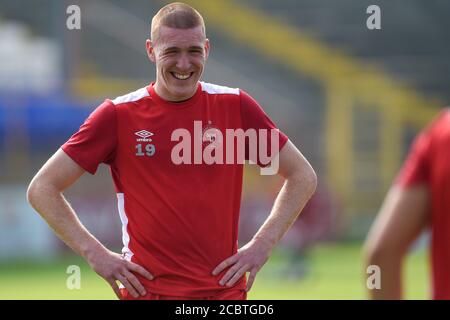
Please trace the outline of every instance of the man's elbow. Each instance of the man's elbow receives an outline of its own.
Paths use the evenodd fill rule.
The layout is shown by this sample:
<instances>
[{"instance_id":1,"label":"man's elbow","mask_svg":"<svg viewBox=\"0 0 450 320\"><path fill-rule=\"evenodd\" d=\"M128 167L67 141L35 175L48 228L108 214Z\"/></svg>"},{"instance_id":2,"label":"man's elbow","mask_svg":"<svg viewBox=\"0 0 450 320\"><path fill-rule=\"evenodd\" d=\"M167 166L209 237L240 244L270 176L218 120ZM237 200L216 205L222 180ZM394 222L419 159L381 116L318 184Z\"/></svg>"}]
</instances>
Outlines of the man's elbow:
<instances>
[{"instance_id":1,"label":"man's elbow","mask_svg":"<svg viewBox=\"0 0 450 320\"><path fill-rule=\"evenodd\" d=\"M35 207L35 205L36 201L39 196L39 188L40 190L39 184L40 184L38 179L34 178L30 183L27 189L26 195L28 203L33 207Z\"/></svg>"},{"instance_id":2,"label":"man's elbow","mask_svg":"<svg viewBox=\"0 0 450 320\"><path fill-rule=\"evenodd\" d=\"M315 192L317 187L318 181L317 175L314 169L308 163L307 165L303 170L303 178L307 186L308 193L309 191L312 196Z\"/></svg>"},{"instance_id":3,"label":"man's elbow","mask_svg":"<svg viewBox=\"0 0 450 320\"><path fill-rule=\"evenodd\" d=\"M310 188L311 195L313 195L315 192L317 188L318 182L317 174L315 173L314 169L311 168L310 173L308 176L308 180L307 180L309 184Z\"/></svg>"},{"instance_id":4,"label":"man's elbow","mask_svg":"<svg viewBox=\"0 0 450 320\"><path fill-rule=\"evenodd\" d=\"M314 170L311 166L308 166L305 170L305 168L297 170L296 174L294 174L295 180L296 180L304 186L305 192L309 194L309 196L312 196L315 192L317 187L318 181L317 175L316 174Z\"/></svg>"},{"instance_id":5,"label":"man's elbow","mask_svg":"<svg viewBox=\"0 0 450 320\"><path fill-rule=\"evenodd\" d=\"M37 176L33 178L33 179L28 186L26 195L28 203L34 208L36 208L43 196L48 195L49 195L54 188L52 188L51 184L47 183L49 182L44 181L42 177Z\"/></svg>"}]
</instances>

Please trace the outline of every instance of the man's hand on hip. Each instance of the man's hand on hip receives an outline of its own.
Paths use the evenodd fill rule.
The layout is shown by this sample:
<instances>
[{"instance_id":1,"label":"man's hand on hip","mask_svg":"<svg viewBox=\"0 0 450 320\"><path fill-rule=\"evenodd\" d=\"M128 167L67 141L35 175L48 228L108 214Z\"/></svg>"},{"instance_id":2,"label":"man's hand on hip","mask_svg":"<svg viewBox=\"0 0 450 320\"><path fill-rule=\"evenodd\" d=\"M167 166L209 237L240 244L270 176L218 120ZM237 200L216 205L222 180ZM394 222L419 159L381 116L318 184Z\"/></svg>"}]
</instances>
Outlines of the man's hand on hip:
<instances>
[{"instance_id":1,"label":"man's hand on hip","mask_svg":"<svg viewBox=\"0 0 450 320\"><path fill-rule=\"evenodd\" d=\"M244 246L234 255L221 262L214 270L212 275L217 275L230 266L230 268L225 274L219 282L220 284L229 287L233 286L245 273L250 272L247 284L246 291L250 291L257 273L267 261L270 255L272 248L269 244L263 241L253 239Z\"/></svg>"},{"instance_id":2,"label":"man's hand on hip","mask_svg":"<svg viewBox=\"0 0 450 320\"><path fill-rule=\"evenodd\" d=\"M146 294L146 290L133 273L137 273L149 280L153 280L154 276L141 266L126 260L120 255L103 248L90 256L87 260L92 269L109 283L112 288L119 299L121 299L120 291L116 281L120 281L132 296L136 298L140 295L144 296Z\"/></svg>"}]
</instances>

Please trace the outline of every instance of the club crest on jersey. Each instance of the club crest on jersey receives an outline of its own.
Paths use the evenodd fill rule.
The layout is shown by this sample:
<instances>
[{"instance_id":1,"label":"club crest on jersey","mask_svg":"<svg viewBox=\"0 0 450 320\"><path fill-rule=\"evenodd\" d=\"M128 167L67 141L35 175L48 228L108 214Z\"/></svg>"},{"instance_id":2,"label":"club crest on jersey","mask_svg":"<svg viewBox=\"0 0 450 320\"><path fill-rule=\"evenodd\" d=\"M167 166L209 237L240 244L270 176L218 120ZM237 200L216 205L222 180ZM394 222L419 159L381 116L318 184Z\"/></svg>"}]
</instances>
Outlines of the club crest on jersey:
<instances>
[{"instance_id":1,"label":"club crest on jersey","mask_svg":"<svg viewBox=\"0 0 450 320\"><path fill-rule=\"evenodd\" d=\"M137 138L137 141L142 142L148 142L152 141L152 139L148 138L154 134L146 130L141 130L137 132L134 134L141 138Z\"/></svg>"},{"instance_id":2,"label":"club crest on jersey","mask_svg":"<svg viewBox=\"0 0 450 320\"><path fill-rule=\"evenodd\" d=\"M219 137L220 130L217 127L213 126L211 121L208 121L208 123L203 129L202 135L202 139L203 145L204 147L212 143L217 142L215 143L219 143L222 141L218 141Z\"/></svg>"}]
</instances>

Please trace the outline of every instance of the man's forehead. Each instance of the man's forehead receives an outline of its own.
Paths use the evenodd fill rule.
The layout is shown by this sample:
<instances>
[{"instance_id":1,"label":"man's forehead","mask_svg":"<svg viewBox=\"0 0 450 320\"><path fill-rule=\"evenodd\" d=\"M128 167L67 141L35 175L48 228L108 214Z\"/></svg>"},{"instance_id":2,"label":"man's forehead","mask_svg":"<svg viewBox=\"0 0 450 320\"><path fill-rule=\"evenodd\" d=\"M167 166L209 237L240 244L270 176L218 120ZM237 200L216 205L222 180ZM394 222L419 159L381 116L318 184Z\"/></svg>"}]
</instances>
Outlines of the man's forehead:
<instances>
[{"instance_id":1,"label":"man's forehead","mask_svg":"<svg viewBox=\"0 0 450 320\"><path fill-rule=\"evenodd\" d=\"M201 26L189 29L183 29L173 28L165 26L161 26L159 29L159 32L156 45L166 48L171 47L186 48L198 46L203 46L204 42L206 39L203 31Z\"/></svg>"}]
</instances>

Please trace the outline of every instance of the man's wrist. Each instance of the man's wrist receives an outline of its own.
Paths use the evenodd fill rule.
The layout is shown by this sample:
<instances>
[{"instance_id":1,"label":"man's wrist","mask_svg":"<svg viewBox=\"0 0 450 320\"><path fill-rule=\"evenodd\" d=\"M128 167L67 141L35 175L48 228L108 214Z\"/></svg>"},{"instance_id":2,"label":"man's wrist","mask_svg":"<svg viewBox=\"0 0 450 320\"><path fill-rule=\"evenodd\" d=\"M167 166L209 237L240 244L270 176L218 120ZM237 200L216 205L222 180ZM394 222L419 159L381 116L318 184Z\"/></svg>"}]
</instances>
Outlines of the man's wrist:
<instances>
[{"instance_id":1,"label":"man's wrist","mask_svg":"<svg viewBox=\"0 0 450 320\"><path fill-rule=\"evenodd\" d=\"M272 239L266 237L262 235L255 235L255 237L253 239L254 242L261 245L261 246L265 248L269 251L272 251L275 246L276 246L277 242Z\"/></svg>"},{"instance_id":2,"label":"man's wrist","mask_svg":"<svg viewBox=\"0 0 450 320\"><path fill-rule=\"evenodd\" d=\"M96 257L98 257L102 252L106 250L104 246L99 243L95 242L87 244L81 251L81 254L85 260L89 263Z\"/></svg>"}]
</instances>

